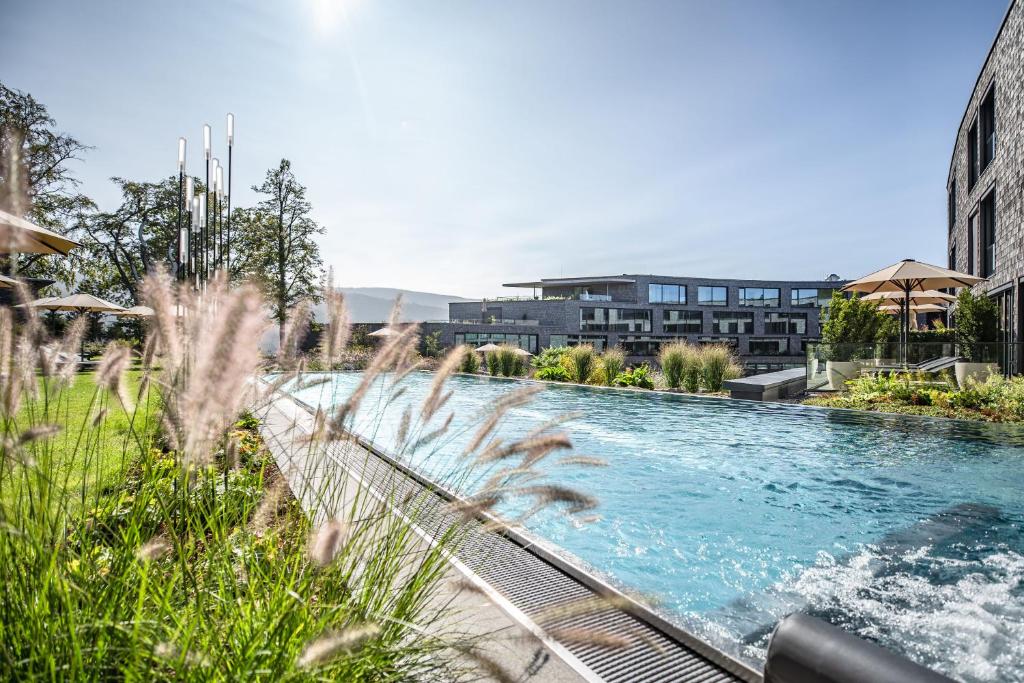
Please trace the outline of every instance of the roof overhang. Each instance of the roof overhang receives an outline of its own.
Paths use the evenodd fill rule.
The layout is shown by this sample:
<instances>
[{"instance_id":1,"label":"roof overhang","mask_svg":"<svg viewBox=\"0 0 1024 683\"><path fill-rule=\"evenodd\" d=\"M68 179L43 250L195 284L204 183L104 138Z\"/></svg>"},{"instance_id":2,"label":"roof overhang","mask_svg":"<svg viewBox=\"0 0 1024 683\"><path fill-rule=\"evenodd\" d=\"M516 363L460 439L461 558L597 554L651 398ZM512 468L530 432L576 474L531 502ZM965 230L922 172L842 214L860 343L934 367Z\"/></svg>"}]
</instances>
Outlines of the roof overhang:
<instances>
[{"instance_id":1,"label":"roof overhang","mask_svg":"<svg viewBox=\"0 0 1024 683\"><path fill-rule=\"evenodd\" d=\"M524 288L534 288L568 286L600 284L635 284L636 279L617 276L612 277L554 278L531 282L511 283L504 283L503 287Z\"/></svg>"}]
</instances>

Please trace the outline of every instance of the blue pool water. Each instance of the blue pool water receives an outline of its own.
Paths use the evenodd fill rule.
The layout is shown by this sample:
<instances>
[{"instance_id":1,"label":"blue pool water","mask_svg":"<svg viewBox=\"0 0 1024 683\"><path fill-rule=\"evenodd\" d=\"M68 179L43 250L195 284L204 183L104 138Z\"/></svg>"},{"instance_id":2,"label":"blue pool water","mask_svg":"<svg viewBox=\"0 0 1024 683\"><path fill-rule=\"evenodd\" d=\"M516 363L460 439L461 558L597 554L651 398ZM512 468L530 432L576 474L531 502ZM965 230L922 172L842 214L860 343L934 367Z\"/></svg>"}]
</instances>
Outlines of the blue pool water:
<instances>
[{"instance_id":1,"label":"blue pool water","mask_svg":"<svg viewBox=\"0 0 1024 683\"><path fill-rule=\"evenodd\" d=\"M528 528L615 583L654 598L664 614L734 655L757 665L763 657L768 631L778 618L794 610L808 611L963 681L1024 681L1024 432L1021 428L717 399L546 385L529 406L512 410L501 429L505 436L520 436L543 421L572 410L581 413L567 427L578 454L604 457L607 468L560 467L552 478L600 499L600 521L579 526L556 514L536 518ZM449 381L454 394L444 412L456 412L449 438L410 460L428 475L451 481L465 463L458 457L469 438L468 427L491 402L522 385L510 381L457 377ZM356 429L386 450L392 445L406 404L420 405L433 376L416 372L405 380L406 392L390 404L383 383L370 393L356 420ZM360 378L356 373L340 373L328 383L296 392L305 402L326 407L344 401Z\"/></svg>"}]
</instances>

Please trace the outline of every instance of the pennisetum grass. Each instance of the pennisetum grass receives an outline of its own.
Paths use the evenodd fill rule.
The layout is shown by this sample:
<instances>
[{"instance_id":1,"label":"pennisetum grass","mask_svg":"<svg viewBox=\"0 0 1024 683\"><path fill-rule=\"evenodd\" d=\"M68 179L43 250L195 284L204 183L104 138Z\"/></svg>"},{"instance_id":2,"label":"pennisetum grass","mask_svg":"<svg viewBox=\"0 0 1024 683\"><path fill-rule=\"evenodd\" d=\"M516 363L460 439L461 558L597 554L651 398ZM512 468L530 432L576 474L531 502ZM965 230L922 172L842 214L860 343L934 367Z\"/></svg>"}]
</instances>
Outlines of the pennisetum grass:
<instances>
[{"instance_id":1,"label":"pennisetum grass","mask_svg":"<svg viewBox=\"0 0 1024 683\"><path fill-rule=\"evenodd\" d=\"M453 350L440 364L425 401L406 410L391 455L402 460L428 456L460 439L462 464L445 479L464 496L443 509L440 526L436 501L393 473L359 484L344 475L372 459L355 430L357 416L372 415L405 398L406 382L419 367L417 326L400 324L396 307L391 326L401 331L380 346L352 392L278 434L295 445L290 458L272 457L256 434L257 420L281 389L329 387L325 377L307 372L299 347L309 307L297 306L284 330L279 355L268 363L257 346L267 324L262 296L250 286L230 287L218 277L201 293L175 286L164 273L147 277L141 291L154 312L141 353L116 344L108 346L95 373L80 372L75 354L85 323L76 320L61 338L49 339L32 309L0 309L0 563L7 576L0 598L0 668L26 678L77 680L136 679L291 679L394 680L451 678L472 670L500 680L516 680L480 640L463 636L445 582L457 587L449 562L467 536L521 523L544 509L587 520L598 501L550 480L562 466L600 466L600 459L572 455L570 438L559 430L569 415L512 438L499 429L508 412L528 404L538 388L511 390L469 420L455 420L449 405L451 376L465 367L466 349ZM317 361L329 369L344 352L350 333L343 299L327 286L327 323ZM620 644L595 632L592 644L614 648ZM566 639L585 640L586 633L568 630ZM429 544L419 529L433 529Z\"/></svg>"}]
</instances>

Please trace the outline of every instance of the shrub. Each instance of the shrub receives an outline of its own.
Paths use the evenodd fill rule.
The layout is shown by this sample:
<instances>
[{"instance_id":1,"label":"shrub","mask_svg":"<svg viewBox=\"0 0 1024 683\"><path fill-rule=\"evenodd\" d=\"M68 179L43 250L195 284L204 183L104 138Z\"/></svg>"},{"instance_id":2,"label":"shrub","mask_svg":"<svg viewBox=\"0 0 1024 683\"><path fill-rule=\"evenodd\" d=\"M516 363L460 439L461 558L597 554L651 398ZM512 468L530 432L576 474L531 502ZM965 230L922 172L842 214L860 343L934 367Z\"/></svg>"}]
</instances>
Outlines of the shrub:
<instances>
[{"instance_id":1,"label":"shrub","mask_svg":"<svg viewBox=\"0 0 1024 683\"><path fill-rule=\"evenodd\" d=\"M877 304L862 299L855 295L847 299L839 290L835 290L830 301L827 318L822 329L822 339L828 359L836 361L847 361L870 356L874 350L867 347L877 341L885 341L896 332L897 323L893 317L879 310Z\"/></svg>"},{"instance_id":2,"label":"shrub","mask_svg":"<svg viewBox=\"0 0 1024 683\"><path fill-rule=\"evenodd\" d=\"M967 288L963 288L958 295L955 312L955 333L960 355L964 356L969 362L983 362L985 348L983 345L998 341L999 333L999 314L995 301L984 295L976 296Z\"/></svg>"},{"instance_id":3,"label":"shrub","mask_svg":"<svg viewBox=\"0 0 1024 683\"><path fill-rule=\"evenodd\" d=\"M615 378L614 382L615 386L634 387L648 389L654 389L654 384L649 366L645 363L639 366L620 373Z\"/></svg>"},{"instance_id":4,"label":"shrub","mask_svg":"<svg viewBox=\"0 0 1024 683\"><path fill-rule=\"evenodd\" d=\"M706 390L710 392L717 392L722 391L725 380L738 377L742 374L742 370L736 361L731 348L725 345L718 344L706 345L700 349L700 372L701 380Z\"/></svg>"},{"instance_id":5,"label":"shrub","mask_svg":"<svg viewBox=\"0 0 1024 683\"><path fill-rule=\"evenodd\" d=\"M569 350L569 347L548 347L541 350L539 354L533 357L531 363L534 368L538 370L548 368L561 367L563 358Z\"/></svg>"},{"instance_id":6,"label":"shrub","mask_svg":"<svg viewBox=\"0 0 1024 683\"><path fill-rule=\"evenodd\" d=\"M617 347L613 347L606 350L601 356L597 374L600 382L607 386L613 386L615 378L621 373L625 365L625 355L622 349Z\"/></svg>"},{"instance_id":7,"label":"shrub","mask_svg":"<svg viewBox=\"0 0 1024 683\"><path fill-rule=\"evenodd\" d=\"M597 359L593 346L589 344L582 344L570 348L563 358L563 367L565 367L569 375L571 381L582 384L586 383L589 379L596 365Z\"/></svg>"},{"instance_id":8,"label":"shrub","mask_svg":"<svg viewBox=\"0 0 1024 683\"><path fill-rule=\"evenodd\" d=\"M498 358L497 353L492 351L484 354L486 364L488 373L492 376L496 376L500 375L500 362Z\"/></svg>"},{"instance_id":9,"label":"shrub","mask_svg":"<svg viewBox=\"0 0 1024 683\"><path fill-rule=\"evenodd\" d=\"M679 389L682 385L688 344L684 342L675 342L662 346L659 355L659 361L666 384L670 389Z\"/></svg>"},{"instance_id":10,"label":"shrub","mask_svg":"<svg viewBox=\"0 0 1024 683\"><path fill-rule=\"evenodd\" d=\"M472 374L477 373L480 367L480 359L474 348L468 345L464 345L463 348L464 355L459 367L460 372Z\"/></svg>"},{"instance_id":11,"label":"shrub","mask_svg":"<svg viewBox=\"0 0 1024 683\"><path fill-rule=\"evenodd\" d=\"M544 367L536 370L533 377L540 380L565 382L569 381L569 375L567 370L559 364L558 366Z\"/></svg>"},{"instance_id":12,"label":"shrub","mask_svg":"<svg viewBox=\"0 0 1024 683\"><path fill-rule=\"evenodd\" d=\"M499 349L488 354L489 366L492 375L499 374L506 377L514 377L522 375L525 368L524 357L519 351L518 347L502 344Z\"/></svg>"},{"instance_id":13,"label":"shrub","mask_svg":"<svg viewBox=\"0 0 1024 683\"><path fill-rule=\"evenodd\" d=\"M691 393L696 393L699 391L701 379L702 358L700 348L690 345L686 345L685 348L682 378L682 385L684 390Z\"/></svg>"}]
</instances>

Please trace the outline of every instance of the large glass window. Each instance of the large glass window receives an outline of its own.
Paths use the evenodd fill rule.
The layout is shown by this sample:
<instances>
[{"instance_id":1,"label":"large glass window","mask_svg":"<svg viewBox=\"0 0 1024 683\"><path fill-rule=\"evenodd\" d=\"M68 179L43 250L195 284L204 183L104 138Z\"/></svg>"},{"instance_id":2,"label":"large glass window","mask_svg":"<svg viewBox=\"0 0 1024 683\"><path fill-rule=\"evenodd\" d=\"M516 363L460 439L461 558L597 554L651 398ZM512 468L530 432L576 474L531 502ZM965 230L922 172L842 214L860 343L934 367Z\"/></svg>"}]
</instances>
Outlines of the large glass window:
<instances>
[{"instance_id":1,"label":"large glass window","mask_svg":"<svg viewBox=\"0 0 1024 683\"><path fill-rule=\"evenodd\" d=\"M979 107L980 130L980 167L979 172L983 172L994 159L996 147L995 89L994 84Z\"/></svg>"},{"instance_id":2,"label":"large glass window","mask_svg":"<svg viewBox=\"0 0 1024 683\"><path fill-rule=\"evenodd\" d=\"M835 290L833 289L818 289L818 307L820 308L827 309L830 305L832 296Z\"/></svg>"},{"instance_id":3,"label":"large glass window","mask_svg":"<svg viewBox=\"0 0 1024 683\"><path fill-rule=\"evenodd\" d=\"M976 120L969 129L966 142L967 146L968 180L968 191L972 190L978 178L978 126Z\"/></svg>"},{"instance_id":4,"label":"large glass window","mask_svg":"<svg viewBox=\"0 0 1024 683\"><path fill-rule=\"evenodd\" d=\"M948 230L951 234L955 226L957 215L956 190L957 186L955 177L951 184L948 197Z\"/></svg>"},{"instance_id":5,"label":"large glass window","mask_svg":"<svg viewBox=\"0 0 1024 683\"><path fill-rule=\"evenodd\" d=\"M765 313L765 323L764 325L766 334L788 334L801 335L806 334L807 324L807 317L806 313L773 313Z\"/></svg>"},{"instance_id":6,"label":"large glass window","mask_svg":"<svg viewBox=\"0 0 1024 683\"><path fill-rule=\"evenodd\" d=\"M620 337L620 345L627 356L655 356L659 353L662 342L662 340L648 337Z\"/></svg>"},{"instance_id":7,"label":"large glass window","mask_svg":"<svg viewBox=\"0 0 1024 683\"><path fill-rule=\"evenodd\" d=\"M649 309L618 309L596 308L580 308L580 331L612 331L635 332L651 332L651 313Z\"/></svg>"},{"instance_id":8,"label":"large glass window","mask_svg":"<svg viewBox=\"0 0 1024 683\"><path fill-rule=\"evenodd\" d=\"M498 344L506 344L517 347L535 354L538 350L538 336L534 334L499 333L477 332L455 333L455 345L467 344L476 347L489 343Z\"/></svg>"},{"instance_id":9,"label":"large glass window","mask_svg":"<svg viewBox=\"0 0 1024 683\"><path fill-rule=\"evenodd\" d=\"M788 354L789 342L787 338L763 338L751 337L748 341L748 351L750 355L763 356L767 356L784 355Z\"/></svg>"},{"instance_id":10,"label":"large glass window","mask_svg":"<svg viewBox=\"0 0 1024 683\"><path fill-rule=\"evenodd\" d=\"M805 289L791 289L791 306L796 307L814 307L818 305L818 289L814 288L809 288Z\"/></svg>"},{"instance_id":11,"label":"large glass window","mask_svg":"<svg viewBox=\"0 0 1024 683\"><path fill-rule=\"evenodd\" d=\"M560 348L564 347L568 345L568 335L560 334L552 334L549 338L549 347L554 348Z\"/></svg>"},{"instance_id":12,"label":"large glass window","mask_svg":"<svg viewBox=\"0 0 1024 683\"><path fill-rule=\"evenodd\" d=\"M672 310L663 310L663 330L667 333L689 333L698 334L702 333L702 312L698 311Z\"/></svg>"},{"instance_id":13,"label":"large glass window","mask_svg":"<svg viewBox=\"0 0 1024 683\"><path fill-rule=\"evenodd\" d=\"M968 219L967 241L966 270L967 273L973 275L975 271L975 236L978 232L979 216L977 210ZM954 245L954 254L955 252L955 243ZM950 269L956 269L954 266Z\"/></svg>"},{"instance_id":14,"label":"large glass window","mask_svg":"<svg viewBox=\"0 0 1024 683\"><path fill-rule=\"evenodd\" d=\"M727 305L727 288L715 286L698 286L698 304L709 306L723 306Z\"/></svg>"},{"instance_id":15,"label":"large glass window","mask_svg":"<svg viewBox=\"0 0 1024 683\"><path fill-rule=\"evenodd\" d=\"M649 303L686 303L686 289L685 285L666 284L659 284L651 283L649 286Z\"/></svg>"},{"instance_id":16,"label":"large glass window","mask_svg":"<svg viewBox=\"0 0 1024 683\"><path fill-rule=\"evenodd\" d=\"M995 202L996 194L994 190L982 200L980 212L981 216L982 246L982 277L990 277L995 273L996 265L996 207Z\"/></svg>"},{"instance_id":17,"label":"large glass window","mask_svg":"<svg viewBox=\"0 0 1024 683\"><path fill-rule=\"evenodd\" d=\"M777 288L759 288L745 287L739 289L739 305L744 306L767 307L779 307L780 303L780 290Z\"/></svg>"},{"instance_id":18,"label":"large glass window","mask_svg":"<svg viewBox=\"0 0 1024 683\"><path fill-rule=\"evenodd\" d=\"M715 312L713 319L713 333L718 334L749 334L753 332L753 325L754 317L753 313L725 312Z\"/></svg>"}]
</instances>

